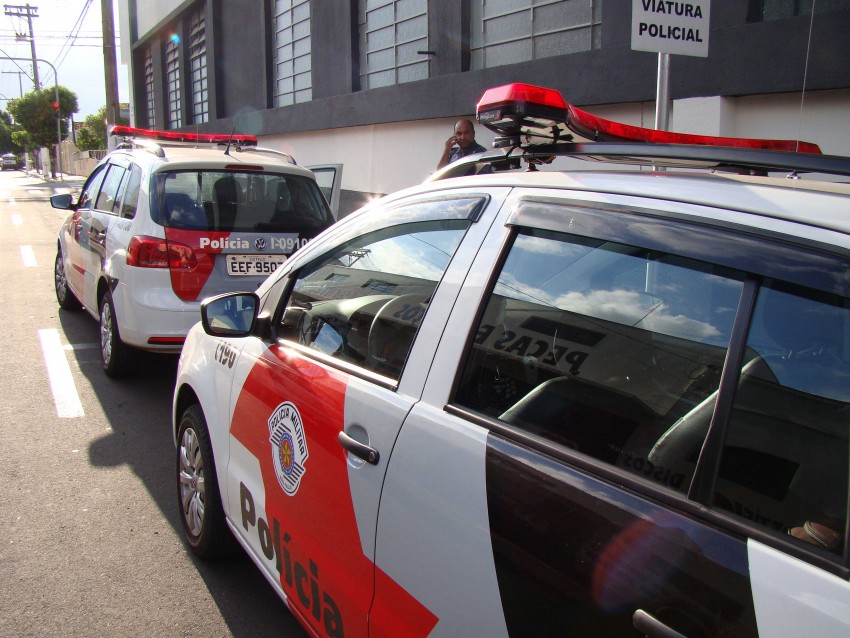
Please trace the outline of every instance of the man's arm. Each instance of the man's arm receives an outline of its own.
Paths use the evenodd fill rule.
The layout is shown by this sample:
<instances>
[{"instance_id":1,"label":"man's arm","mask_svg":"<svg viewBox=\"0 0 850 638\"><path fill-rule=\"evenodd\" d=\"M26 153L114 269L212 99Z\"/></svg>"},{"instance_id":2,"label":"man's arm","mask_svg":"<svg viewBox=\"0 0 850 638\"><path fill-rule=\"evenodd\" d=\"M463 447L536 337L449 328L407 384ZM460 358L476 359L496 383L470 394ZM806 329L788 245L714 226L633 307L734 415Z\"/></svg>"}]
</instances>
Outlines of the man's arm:
<instances>
[{"instance_id":1,"label":"man's arm","mask_svg":"<svg viewBox=\"0 0 850 638\"><path fill-rule=\"evenodd\" d=\"M446 141L444 150L437 167L438 171L449 163L449 158L451 153L452 147L455 143L455 136L453 135Z\"/></svg>"}]
</instances>

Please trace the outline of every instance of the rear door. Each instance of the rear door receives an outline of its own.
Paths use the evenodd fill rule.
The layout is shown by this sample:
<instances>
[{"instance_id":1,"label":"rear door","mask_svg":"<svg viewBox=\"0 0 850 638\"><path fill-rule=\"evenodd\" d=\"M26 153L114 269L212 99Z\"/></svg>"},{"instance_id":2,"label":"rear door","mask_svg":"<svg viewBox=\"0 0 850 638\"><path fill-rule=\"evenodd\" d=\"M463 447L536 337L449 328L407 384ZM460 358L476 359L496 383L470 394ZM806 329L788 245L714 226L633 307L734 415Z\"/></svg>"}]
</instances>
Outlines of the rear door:
<instances>
[{"instance_id":1,"label":"rear door","mask_svg":"<svg viewBox=\"0 0 850 638\"><path fill-rule=\"evenodd\" d=\"M834 286L847 269L846 259L734 233L647 216L646 202L630 216L628 201L580 207L528 199L511 203L511 216L488 237L459 298L424 391L399 435L382 497L377 543L377 566L422 601L441 621L433 635L454 635L581 636L845 635L850 623L846 542L850 368L850 288Z\"/></svg>"},{"instance_id":2,"label":"rear door","mask_svg":"<svg viewBox=\"0 0 850 638\"><path fill-rule=\"evenodd\" d=\"M335 220L340 218L340 196L341 188L342 164L331 164L329 165L317 165L308 167L314 174L318 185L322 193L329 204Z\"/></svg>"},{"instance_id":3,"label":"rear door","mask_svg":"<svg viewBox=\"0 0 850 638\"><path fill-rule=\"evenodd\" d=\"M427 635L436 619L406 591L374 570L375 525L383 480L400 426L418 397L441 329L457 291L437 284L447 278L455 280L468 267L484 232L474 223L488 198L477 193L424 200L372 212L368 219L347 226L318 254L294 267L274 321L278 338L272 343L248 342L235 364L230 459L227 468L227 497L238 533L272 581L278 583L293 610L321 636L366 636L376 578L391 605L404 619L405 635Z\"/></svg>"},{"instance_id":4,"label":"rear door","mask_svg":"<svg viewBox=\"0 0 850 638\"><path fill-rule=\"evenodd\" d=\"M88 178L84 185L76 206L69 220L67 227L66 248L68 252L67 258L70 264L67 274L69 286L86 307L97 313L96 291L93 286L95 280L94 276L89 270L91 266L91 231L95 205L102 185L110 165L106 163L96 168Z\"/></svg>"}]
</instances>

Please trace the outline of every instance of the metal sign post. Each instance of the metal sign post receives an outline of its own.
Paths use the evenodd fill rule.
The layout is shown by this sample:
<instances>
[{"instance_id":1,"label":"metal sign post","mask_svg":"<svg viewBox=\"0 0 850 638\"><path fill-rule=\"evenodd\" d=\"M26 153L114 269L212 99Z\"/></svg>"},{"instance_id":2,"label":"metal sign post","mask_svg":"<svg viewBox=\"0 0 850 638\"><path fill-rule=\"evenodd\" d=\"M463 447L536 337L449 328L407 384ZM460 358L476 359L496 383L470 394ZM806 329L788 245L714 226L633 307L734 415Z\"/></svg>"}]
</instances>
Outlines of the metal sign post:
<instances>
[{"instance_id":1,"label":"metal sign post","mask_svg":"<svg viewBox=\"0 0 850 638\"><path fill-rule=\"evenodd\" d=\"M636 50L654 52L658 52L658 72L656 102L656 118L655 129L660 130L667 130L669 126L670 101L669 88L670 54L675 54L701 57L708 57L710 0L699 0L668 2L661 0L632 0L632 28L631 49Z\"/></svg>"}]
</instances>

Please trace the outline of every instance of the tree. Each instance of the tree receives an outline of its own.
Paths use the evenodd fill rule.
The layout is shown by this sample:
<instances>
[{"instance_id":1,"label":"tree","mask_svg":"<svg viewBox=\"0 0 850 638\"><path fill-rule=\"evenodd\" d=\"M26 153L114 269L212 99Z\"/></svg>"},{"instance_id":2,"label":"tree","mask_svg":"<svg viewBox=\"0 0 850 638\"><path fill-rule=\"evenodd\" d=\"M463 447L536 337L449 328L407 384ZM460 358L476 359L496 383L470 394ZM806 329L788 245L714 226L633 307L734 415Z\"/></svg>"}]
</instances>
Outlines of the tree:
<instances>
[{"instance_id":1,"label":"tree","mask_svg":"<svg viewBox=\"0 0 850 638\"><path fill-rule=\"evenodd\" d=\"M95 114L87 116L77 133L76 144L79 150L97 150L106 149L108 144L106 132L106 106L102 106ZM127 118L118 118L121 120L115 124L128 124Z\"/></svg>"},{"instance_id":2,"label":"tree","mask_svg":"<svg viewBox=\"0 0 850 638\"><path fill-rule=\"evenodd\" d=\"M68 119L78 111L78 103L76 93L59 85L58 89L48 88L30 92L18 99L11 100L8 105L8 109L17 122L26 130L34 144L41 146L51 146L57 143L57 114L60 119L60 134L63 139L68 133ZM58 105L55 104L57 89L59 97Z\"/></svg>"},{"instance_id":3,"label":"tree","mask_svg":"<svg viewBox=\"0 0 850 638\"><path fill-rule=\"evenodd\" d=\"M22 152L22 146L16 141L14 133L23 129L18 125L13 123L12 117L8 112L0 111L0 153L6 153L11 152L17 154Z\"/></svg>"}]
</instances>

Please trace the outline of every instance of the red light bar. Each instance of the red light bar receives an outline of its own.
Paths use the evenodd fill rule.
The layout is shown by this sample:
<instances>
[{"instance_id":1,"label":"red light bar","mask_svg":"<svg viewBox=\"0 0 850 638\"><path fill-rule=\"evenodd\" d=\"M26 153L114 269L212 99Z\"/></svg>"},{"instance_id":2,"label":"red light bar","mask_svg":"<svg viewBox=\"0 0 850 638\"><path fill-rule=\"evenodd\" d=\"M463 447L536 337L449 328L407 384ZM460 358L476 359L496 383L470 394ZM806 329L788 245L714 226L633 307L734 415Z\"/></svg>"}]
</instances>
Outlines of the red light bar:
<instances>
[{"instance_id":1,"label":"red light bar","mask_svg":"<svg viewBox=\"0 0 850 638\"><path fill-rule=\"evenodd\" d=\"M163 131L116 125L111 130L111 135L132 138L141 138L164 142L171 142L197 144L226 144L230 143L245 146L253 146L257 144L257 138L252 135L204 134L170 131Z\"/></svg>"},{"instance_id":2,"label":"red light bar","mask_svg":"<svg viewBox=\"0 0 850 638\"><path fill-rule=\"evenodd\" d=\"M793 140L774 140L708 136L662 131L619 123L595 116L566 102L557 90L523 84L511 84L487 90L477 105L478 120L490 129L507 136L527 136L545 137L547 142L556 142L567 137L567 131L588 140L603 142L638 142L667 144L719 146L820 154L818 144Z\"/></svg>"}]
</instances>

